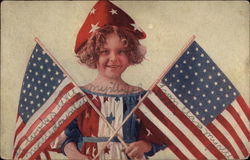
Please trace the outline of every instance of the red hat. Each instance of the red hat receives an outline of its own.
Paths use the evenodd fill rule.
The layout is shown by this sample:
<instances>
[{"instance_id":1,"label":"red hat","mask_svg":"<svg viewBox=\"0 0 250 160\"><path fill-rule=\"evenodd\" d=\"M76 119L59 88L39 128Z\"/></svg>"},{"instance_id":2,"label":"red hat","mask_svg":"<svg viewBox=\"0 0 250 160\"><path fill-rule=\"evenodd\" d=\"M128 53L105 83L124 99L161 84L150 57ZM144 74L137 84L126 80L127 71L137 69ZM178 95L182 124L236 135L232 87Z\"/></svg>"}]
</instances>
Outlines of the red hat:
<instances>
[{"instance_id":1,"label":"red hat","mask_svg":"<svg viewBox=\"0 0 250 160\"><path fill-rule=\"evenodd\" d=\"M128 15L121 9L109 1L107 0L99 0L94 6L87 17L79 32L78 33L76 40L75 48L75 52L76 54L87 39L88 39L95 30L105 25L112 25L125 28L132 32L138 39L142 39L146 38L146 35L141 28L137 26L132 18Z\"/></svg>"}]
</instances>

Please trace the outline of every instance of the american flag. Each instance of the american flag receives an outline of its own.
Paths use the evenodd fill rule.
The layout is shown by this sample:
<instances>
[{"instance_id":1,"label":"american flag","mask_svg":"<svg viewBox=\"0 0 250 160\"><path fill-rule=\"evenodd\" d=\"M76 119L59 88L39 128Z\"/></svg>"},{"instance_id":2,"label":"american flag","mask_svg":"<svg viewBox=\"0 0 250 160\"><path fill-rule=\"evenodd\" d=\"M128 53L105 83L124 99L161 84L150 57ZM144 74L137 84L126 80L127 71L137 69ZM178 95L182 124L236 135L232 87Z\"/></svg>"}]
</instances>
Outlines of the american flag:
<instances>
[{"instance_id":1,"label":"american flag","mask_svg":"<svg viewBox=\"0 0 250 160\"><path fill-rule=\"evenodd\" d=\"M45 152L49 159L48 151L50 144L65 128L76 116L83 108L87 103L84 95L82 95L78 87L74 84L69 76L63 72L58 63L53 60L39 44L36 44L27 66L23 81L18 109L18 113L16 123L16 131L14 141L13 159L39 159L41 153Z\"/></svg>"},{"instance_id":2,"label":"american flag","mask_svg":"<svg viewBox=\"0 0 250 160\"><path fill-rule=\"evenodd\" d=\"M143 101L136 113L148 128L151 133L151 138L168 145L168 149L179 159L241 159L249 156L250 148L250 133L249 131L250 111L249 107L235 87L202 48L194 40L187 48L180 57L164 75L160 82L154 85L152 90L149 94Z\"/></svg>"}]
</instances>

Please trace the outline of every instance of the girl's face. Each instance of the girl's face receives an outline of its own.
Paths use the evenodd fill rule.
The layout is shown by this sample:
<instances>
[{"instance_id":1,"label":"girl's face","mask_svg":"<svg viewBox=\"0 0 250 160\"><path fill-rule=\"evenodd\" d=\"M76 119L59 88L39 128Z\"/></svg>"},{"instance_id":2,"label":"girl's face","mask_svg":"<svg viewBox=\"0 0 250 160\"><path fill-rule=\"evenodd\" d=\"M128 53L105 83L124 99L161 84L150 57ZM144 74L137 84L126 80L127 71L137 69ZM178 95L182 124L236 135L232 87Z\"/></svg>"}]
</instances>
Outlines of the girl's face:
<instances>
[{"instance_id":1,"label":"girl's face","mask_svg":"<svg viewBox=\"0 0 250 160\"><path fill-rule=\"evenodd\" d=\"M107 35L106 39L106 43L104 45L100 50L99 58L97 64L97 69L99 73L100 74L106 78L111 79L117 79L121 78L121 75L126 69L129 65L129 62L128 57L127 57L125 52L126 52L125 48L119 37L119 36L114 33L110 33L112 34Z\"/></svg>"}]
</instances>

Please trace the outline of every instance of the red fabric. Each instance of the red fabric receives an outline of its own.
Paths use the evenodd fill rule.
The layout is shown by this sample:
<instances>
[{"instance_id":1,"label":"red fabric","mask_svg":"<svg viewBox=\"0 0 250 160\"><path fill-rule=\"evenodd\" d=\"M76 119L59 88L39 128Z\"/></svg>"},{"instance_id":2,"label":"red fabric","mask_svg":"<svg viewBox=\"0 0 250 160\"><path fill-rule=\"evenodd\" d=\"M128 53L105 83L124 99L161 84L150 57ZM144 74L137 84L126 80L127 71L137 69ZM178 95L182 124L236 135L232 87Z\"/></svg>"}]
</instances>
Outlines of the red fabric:
<instances>
[{"instance_id":1,"label":"red fabric","mask_svg":"<svg viewBox=\"0 0 250 160\"><path fill-rule=\"evenodd\" d=\"M81 28L78 33L76 40L75 47L75 52L77 53L81 47L82 44L91 36L92 32L92 26L95 25L99 27L101 27L105 25L112 25L120 27L124 27L136 35L135 36L139 39L143 39L146 38L146 34L140 29L136 29L133 25L135 23L133 19L121 9L109 1L107 0L99 0L94 6L91 10Z\"/></svg>"},{"instance_id":2,"label":"red fabric","mask_svg":"<svg viewBox=\"0 0 250 160\"><path fill-rule=\"evenodd\" d=\"M78 117L78 126L82 134L83 135L87 137L98 137L98 131L99 125L98 127L99 121L99 116L95 110L89 105L86 108ZM88 143L84 143L82 147L81 152L89 156L93 157L92 153L94 153L96 155L98 152L97 147L97 143L92 143L86 142ZM96 107L100 110L101 105L100 100L98 96L95 99L92 95L88 94L87 93L88 98L94 103Z\"/></svg>"}]
</instances>

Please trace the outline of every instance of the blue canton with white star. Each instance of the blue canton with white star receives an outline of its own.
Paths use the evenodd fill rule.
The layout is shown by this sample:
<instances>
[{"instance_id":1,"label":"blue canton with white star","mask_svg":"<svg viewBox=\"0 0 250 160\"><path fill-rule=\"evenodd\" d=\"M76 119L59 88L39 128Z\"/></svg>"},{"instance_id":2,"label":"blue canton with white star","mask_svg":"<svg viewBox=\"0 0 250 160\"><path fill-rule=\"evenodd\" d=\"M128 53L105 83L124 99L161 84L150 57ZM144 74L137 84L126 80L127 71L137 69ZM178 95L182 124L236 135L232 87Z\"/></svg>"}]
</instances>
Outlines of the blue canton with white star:
<instances>
[{"instance_id":1,"label":"blue canton with white star","mask_svg":"<svg viewBox=\"0 0 250 160\"><path fill-rule=\"evenodd\" d=\"M204 124L207 125L217 117L239 94L239 93L229 80L201 47L194 41L190 46L178 60L173 66L163 79L162 82L170 88L170 89L187 108Z\"/></svg>"},{"instance_id":2,"label":"blue canton with white star","mask_svg":"<svg viewBox=\"0 0 250 160\"><path fill-rule=\"evenodd\" d=\"M19 104L18 112L19 114L22 118L24 122L27 122L29 119L49 98L65 77L63 73L60 69L47 54L41 47L41 46L37 44L34 49L31 56L27 66L23 81L20 97Z\"/></svg>"}]
</instances>

